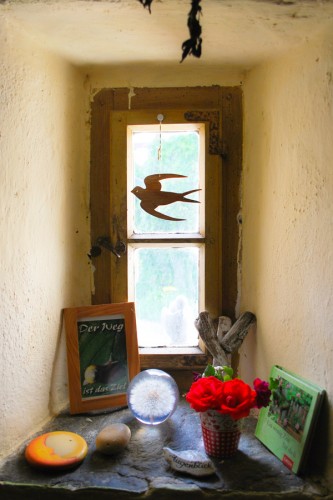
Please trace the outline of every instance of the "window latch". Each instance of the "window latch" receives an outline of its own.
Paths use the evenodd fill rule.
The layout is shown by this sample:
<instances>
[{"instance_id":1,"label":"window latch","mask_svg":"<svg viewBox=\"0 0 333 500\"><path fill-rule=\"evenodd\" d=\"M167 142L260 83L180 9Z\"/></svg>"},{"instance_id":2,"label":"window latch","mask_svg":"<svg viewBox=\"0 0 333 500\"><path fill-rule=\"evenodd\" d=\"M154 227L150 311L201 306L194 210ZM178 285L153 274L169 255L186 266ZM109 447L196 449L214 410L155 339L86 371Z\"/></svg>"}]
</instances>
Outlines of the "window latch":
<instances>
[{"instance_id":1,"label":"window latch","mask_svg":"<svg viewBox=\"0 0 333 500\"><path fill-rule=\"evenodd\" d=\"M102 247L108 250L112 253L118 258L121 258L121 254L122 255L126 253L126 244L122 241L117 241L116 245L114 246L112 245L110 237L106 236L101 236L97 238L96 245L93 246L90 251L90 257L96 257L100 255L101 253L101 247Z\"/></svg>"}]
</instances>

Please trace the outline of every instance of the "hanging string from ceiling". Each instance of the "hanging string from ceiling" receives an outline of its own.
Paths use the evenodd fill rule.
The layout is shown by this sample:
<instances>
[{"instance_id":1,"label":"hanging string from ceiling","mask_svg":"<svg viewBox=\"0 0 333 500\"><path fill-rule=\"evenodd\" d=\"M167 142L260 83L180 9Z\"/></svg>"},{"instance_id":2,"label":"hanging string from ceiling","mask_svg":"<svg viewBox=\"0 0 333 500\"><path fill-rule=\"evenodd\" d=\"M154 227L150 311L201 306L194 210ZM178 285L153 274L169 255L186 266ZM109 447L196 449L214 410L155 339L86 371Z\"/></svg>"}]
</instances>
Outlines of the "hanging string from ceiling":
<instances>
[{"instance_id":1,"label":"hanging string from ceiling","mask_svg":"<svg viewBox=\"0 0 333 500\"><path fill-rule=\"evenodd\" d=\"M158 162L159 161L162 159L162 123L164 119L164 115L163 114L159 114L157 115L157 119L159 122L159 145L157 153Z\"/></svg>"}]
</instances>

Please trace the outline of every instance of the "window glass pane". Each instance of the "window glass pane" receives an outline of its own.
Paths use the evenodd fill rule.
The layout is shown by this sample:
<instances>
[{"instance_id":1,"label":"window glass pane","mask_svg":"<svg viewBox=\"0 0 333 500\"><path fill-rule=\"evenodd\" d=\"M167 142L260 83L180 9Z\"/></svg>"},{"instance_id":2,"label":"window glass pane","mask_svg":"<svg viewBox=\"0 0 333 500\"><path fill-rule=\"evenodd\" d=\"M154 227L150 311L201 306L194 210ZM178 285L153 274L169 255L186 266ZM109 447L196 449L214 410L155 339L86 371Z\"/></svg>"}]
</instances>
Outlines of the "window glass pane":
<instances>
[{"instance_id":1,"label":"window glass pane","mask_svg":"<svg viewBox=\"0 0 333 500\"><path fill-rule=\"evenodd\" d=\"M174 346L198 346L198 333L194 325L194 320L198 317L199 287L200 250L198 246L189 247L172 247L138 248L134 249L134 292L136 308L136 316L139 346L143 347Z\"/></svg>"},{"instance_id":2,"label":"window glass pane","mask_svg":"<svg viewBox=\"0 0 333 500\"><path fill-rule=\"evenodd\" d=\"M161 133L153 131L132 131L133 188L137 187L145 189L136 195L130 192L130 196L135 196L133 229L135 234L152 233L199 233L199 203L200 191L184 194L185 197L196 202L189 202L179 201L177 194L199 189L199 151L200 139L198 130L190 131L166 131ZM161 181L161 192L153 193L145 184L144 179L148 176L154 174L177 174L185 177L165 179ZM166 220L147 213L140 205L142 201L144 206L148 196L153 195L157 194L156 203L161 201L161 205L150 206L149 210L156 210L155 215L163 214L176 219L185 219L180 221ZM168 194L163 197L163 192L177 193L173 196ZM158 157L159 147L161 156Z\"/></svg>"}]
</instances>

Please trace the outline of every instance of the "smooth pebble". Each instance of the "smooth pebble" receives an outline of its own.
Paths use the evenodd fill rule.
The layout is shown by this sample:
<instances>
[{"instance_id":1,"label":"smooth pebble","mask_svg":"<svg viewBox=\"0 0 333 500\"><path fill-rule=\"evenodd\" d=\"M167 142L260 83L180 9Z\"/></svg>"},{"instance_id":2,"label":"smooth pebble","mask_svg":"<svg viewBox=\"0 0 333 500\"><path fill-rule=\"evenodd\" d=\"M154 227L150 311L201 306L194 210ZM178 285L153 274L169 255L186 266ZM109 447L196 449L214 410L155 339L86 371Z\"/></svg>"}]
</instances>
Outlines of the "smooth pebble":
<instances>
[{"instance_id":1,"label":"smooth pebble","mask_svg":"<svg viewBox=\"0 0 333 500\"><path fill-rule=\"evenodd\" d=\"M100 452L109 455L113 455L118 453L124 449L128 444L130 440L131 436L131 432L128 426L122 423L116 423L106 427L100 431L96 438L96 449Z\"/></svg>"}]
</instances>

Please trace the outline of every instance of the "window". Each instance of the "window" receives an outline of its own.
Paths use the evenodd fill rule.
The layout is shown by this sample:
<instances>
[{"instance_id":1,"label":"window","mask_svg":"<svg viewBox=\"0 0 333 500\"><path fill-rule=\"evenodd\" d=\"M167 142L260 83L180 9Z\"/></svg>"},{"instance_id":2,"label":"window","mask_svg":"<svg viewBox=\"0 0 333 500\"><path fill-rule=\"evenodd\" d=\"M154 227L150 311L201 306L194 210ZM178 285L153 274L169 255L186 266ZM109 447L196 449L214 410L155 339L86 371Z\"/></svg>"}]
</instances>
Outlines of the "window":
<instances>
[{"instance_id":1,"label":"window","mask_svg":"<svg viewBox=\"0 0 333 500\"><path fill-rule=\"evenodd\" d=\"M233 318L237 296L237 273L239 190L241 166L241 93L239 88L227 89L213 87L181 89L135 89L135 95L129 103L128 89L106 90L96 95L92 105L91 166L91 220L92 246L100 236L109 237L113 247L125 242L126 252L119 258L106 251L93 259L95 292L92 298L93 303L121 302L134 299L137 303L137 318L141 351L141 367L148 367L151 358L155 367L194 368L206 364L207 358L196 345L197 334L193 327L193 318L200 310L208 310L215 318L223 313ZM162 190L180 193L200 189L187 196L201 203L173 203L168 206L152 207L159 213L186 221L169 221L143 210L139 199L132 192L136 185L145 188L144 177L160 172L187 176L162 179ZM150 148L156 151L162 138L162 161L154 160ZM191 143L192 152L173 157L175 151L182 150L184 137L187 149ZM154 328L154 323L164 315L164 328ZM176 312L183 325L178 328L171 313ZM163 115L162 134L157 119L158 113ZM154 334L158 329L160 338L151 339ZM189 313L184 315L180 308L186 309ZM149 271L149 263L155 270ZM164 295L157 300L158 293ZM194 161L195 151L198 158Z\"/></svg>"},{"instance_id":2,"label":"window","mask_svg":"<svg viewBox=\"0 0 333 500\"><path fill-rule=\"evenodd\" d=\"M158 125L131 125L127 127L127 231L128 263L128 298L136 303L136 315L139 347L165 347L198 346L198 333L193 322L204 307L205 227L205 124L194 123L164 124ZM190 201L179 201L180 197L174 193L187 193L183 198ZM151 200L157 199L155 205ZM162 188L156 191L156 186Z\"/></svg>"}]
</instances>

